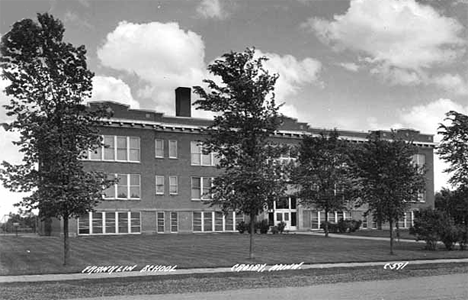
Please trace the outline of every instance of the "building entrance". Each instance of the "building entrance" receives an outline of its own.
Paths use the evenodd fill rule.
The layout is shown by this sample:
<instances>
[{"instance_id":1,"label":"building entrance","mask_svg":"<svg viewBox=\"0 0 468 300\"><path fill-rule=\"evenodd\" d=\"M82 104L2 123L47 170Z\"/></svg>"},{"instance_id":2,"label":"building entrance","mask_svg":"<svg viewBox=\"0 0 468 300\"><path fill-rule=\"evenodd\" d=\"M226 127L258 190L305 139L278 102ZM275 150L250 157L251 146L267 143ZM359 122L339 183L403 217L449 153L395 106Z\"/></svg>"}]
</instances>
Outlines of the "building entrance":
<instances>
[{"instance_id":1,"label":"building entrance","mask_svg":"<svg viewBox=\"0 0 468 300\"><path fill-rule=\"evenodd\" d=\"M274 204L273 210L270 210L269 214L270 226L277 226L281 222L286 223L285 230L297 230L297 201L295 197L282 197L279 201L275 201Z\"/></svg>"}]
</instances>

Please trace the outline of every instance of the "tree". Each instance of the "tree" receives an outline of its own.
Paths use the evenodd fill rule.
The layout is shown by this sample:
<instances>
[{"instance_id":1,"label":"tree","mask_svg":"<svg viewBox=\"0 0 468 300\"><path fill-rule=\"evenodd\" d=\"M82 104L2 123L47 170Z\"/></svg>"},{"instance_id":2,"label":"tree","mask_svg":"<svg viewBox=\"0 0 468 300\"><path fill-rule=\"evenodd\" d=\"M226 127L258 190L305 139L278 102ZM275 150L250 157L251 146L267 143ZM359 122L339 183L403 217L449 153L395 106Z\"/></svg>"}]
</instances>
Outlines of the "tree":
<instances>
[{"instance_id":1,"label":"tree","mask_svg":"<svg viewBox=\"0 0 468 300\"><path fill-rule=\"evenodd\" d=\"M451 165L443 172L452 173L448 183L455 187L468 185L468 116L454 111L449 111L446 115L446 121L452 121L449 125L440 124L438 133L443 136L439 144L437 152L442 160Z\"/></svg>"},{"instance_id":2,"label":"tree","mask_svg":"<svg viewBox=\"0 0 468 300\"><path fill-rule=\"evenodd\" d=\"M301 204L314 207L325 212L325 222L324 224L325 236L328 237L328 213L344 209L347 200L349 200L354 186L348 162L349 158L348 151L349 147L346 141L340 140L338 131L334 130L327 134L321 133L319 137L309 136L305 136L301 142L299 148L299 154L297 167L293 170L292 180L297 186L297 197L301 199Z\"/></svg>"},{"instance_id":3,"label":"tree","mask_svg":"<svg viewBox=\"0 0 468 300\"><path fill-rule=\"evenodd\" d=\"M87 70L85 46L76 47L63 41L64 27L62 23L49 14L37 14L38 24L29 18L14 23L10 31L2 37L0 49L1 53L0 64L3 70L2 76L10 82L5 91L6 95L11 96L10 104L4 106L8 116L16 117L6 129L20 133L20 140L13 143L19 146L23 156L23 164L13 165L7 162L2 162L1 178L5 187L13 191L32 192L30 196L24 198L19 204L29 209L39 209L39 216L44 219L57 217L63 219L64 255L64 265L68 263L69 255L68 222L69 218L81 216L91 210L101 198L101 191L114 182L107 180L107 175L99 172L85 170L81 160L84 156L85 150L101 146L101 139L97 127L101 118L108 117L108 113L102 108L91 110L82 104L83 100L91 95L93 73Z\"/></svg>"},{"instance_id":4,"label":"tree","mask_svg":"<svg viewBox=\"0 0 468 300\"><path fill-rule=\"evenodd\" d=\"M208 67L209 72L222 78L223 85L219 85L212 80L203 80L208 84L209 92L198 86L193 89L202 98L194 103L200 109L217 113L211 126L206 129L210 136L204 141L205 151L217 153L220 159L219 166L223 171L219 176L215 178L211 189L212 199L210 205L222 207L223 212L234 211L250 216L250 240L249 257L253 259L253 236L256 216L273 203L285 191L285 175L282 171L282 167L277 160L281 152L281 147L275 147L269 138L274 134L281 124L281 118L274 97L274 85L279 75L271 75L263 68L262 64L267 58L255 58L255 49L248 49L244 52L232 52L225 54Z\"/></svg>"},{"instance_id":5,"label":"tree","mask_svg":"<svg viewBox=\"0 0 468 300\"><path fill-rule=\"evenodd\" d=\"M369 137L367 142L363 144L359 151L355 151L352 158L353 164L353 172L356 179L360 181L358 195L362 204L368 204L368 211L365 213L372 213L375 222L380 223L388 222L390 227L390 253L393 254L393 226L404 214L408 207L410 202L417 201L419 193L423 192L425 187L424 174L424 170L415 165L412 161L412 157L417 151L416 147L410 142L405 141L398 138L392 132L392 140L383 140L378 133L373 133Z\"/></svg>"}]
</instances>

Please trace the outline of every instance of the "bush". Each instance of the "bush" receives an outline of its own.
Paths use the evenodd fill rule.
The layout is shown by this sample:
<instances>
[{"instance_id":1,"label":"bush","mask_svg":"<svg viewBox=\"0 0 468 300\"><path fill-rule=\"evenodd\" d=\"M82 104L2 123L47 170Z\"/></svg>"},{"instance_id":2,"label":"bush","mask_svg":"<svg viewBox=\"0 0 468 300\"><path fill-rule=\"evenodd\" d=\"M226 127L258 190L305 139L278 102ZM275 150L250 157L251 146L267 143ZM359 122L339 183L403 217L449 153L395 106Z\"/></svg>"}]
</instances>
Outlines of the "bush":
<instances>
[{"instance_id":1,"label":"bush","mask_svg":"<svg viewBox=\"0 0 468 300\"><path fill-rule=\"evenodd\" d=\"M360 229L360 227L362 224L362 220L349 220L349 232L355 232Z\"/></svg>"},{"instance_id":2,"label":"bush","mask_svg":"<svg viewBox=\"0 0 468 300\"><path fill-rule=\"evenodd\" d=\"M248 225L243 221L239 222L236 226L236 230L240 232L239 233L243 234L247 229L246 225Z\"/></svg>"},{"instance_id":3,"label":"bush","mask_svg":"<svg viewBox=\"0 0 468 300\"><path fill-rule=\"evenodd\" d=\"M320 226L321 229L325 230L325 224L327 223L328 225L328 232L331 233L337 233L339 232L339 228L338 224L334 223L328 222L322 222Z\"/></svg>"},{"instance_id":4,"label":"bush","mask_svg":"<svg viewBox=\"0 0 468 300\"><path fill-rule=\"evenodd\" d=\"M437 242L440 238L440 232L444 225L444 217L442 213L438 211L427 208L420 211L415 212L414 226L410 228L410 234L416 236L416 240L424 240L426 243L426 250L435 250L437 246Z\"/></svg>"},{"instance_id":5,"label":"bush","mask_svg":"<svg viewBox=\"0 0 468 300\"><path fill-rule=\"evenodd\" d=\"M279 232L279 230L277 226L274 226L271 228L272 234L278 234Z\"/></svg>"},{"instance_id":6,"label":"bush","mask_svg":"<svg viewBox=\"0 0 468 300\"><path fill-rule=\"evenodd\" d=\"M447 250L453 250L454 245L458 242L461 236L459 227L456 226L451 224L445 224L438 230L439 232L440 240L443 242Z\"/></svg>"},{"instance_id":7,"label":"bush","mask_svg":"<svg viewBox=\"0 0 468 300\"><path fill-rule=\"evenodd\" d=\"M279 233L283 233L284 229L286 225L287 224L283 222L279 222L281 223L278 223L276 227L277 227Z\"/></svg>"},{"instance_id":8,"label":"bush","mask_svg":"<svg viewBox=\"0 0 468 300\"><path fill-rule=\"evenodd\" d=\"M337 229L339 233L346 233L348 229L348 221L343 220L345 219L340 219L337 224Z\"/></svg>"},{"instance_id":9,"label":"bush","mask_svg":"<svg viewBox=\"0 0 468 300\"><path fill-rule=\"evenodd\" d=\"M261 234L266 234L269 230L269 224L268 220L265 219L260 222L257 223L256 226L259 230Z\"/></svg>"},{"instance_id":10,"label":"bush","mask_svg":"<svg viewBox=\"0 0 468 300\"><path fill-rule=\"evenodd\" d=\"M458 230L458 241L460 249L461 250L465 250L468 243L468 227L461 225L459 225Z\"/></svg>"}]
</instances>

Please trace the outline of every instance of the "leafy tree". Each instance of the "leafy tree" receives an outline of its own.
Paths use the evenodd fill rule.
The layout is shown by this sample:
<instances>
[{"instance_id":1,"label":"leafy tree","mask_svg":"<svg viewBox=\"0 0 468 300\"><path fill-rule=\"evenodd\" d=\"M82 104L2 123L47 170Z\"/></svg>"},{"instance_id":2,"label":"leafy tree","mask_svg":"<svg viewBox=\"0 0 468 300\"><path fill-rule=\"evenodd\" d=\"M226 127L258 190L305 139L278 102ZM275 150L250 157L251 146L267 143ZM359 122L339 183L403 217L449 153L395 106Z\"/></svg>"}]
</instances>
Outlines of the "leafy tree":
<instances>
[{"instance_id":1,"label":"leafy tree","mask_svg":"<svg viewBox=\"0 0 468 300\"><path fill-rule=\"evenodd\" d=\"M211 206L220 206L224 212L234 211L250 216L250 241L249 256L253 259L253 236L256 216L273 203L285 191L285 175L277 159L281 153L281 147L275 147L270 138L279 127L281 123L281 117L274 99L274 85L279 75L271 75L263 68L262 64L267 58L255 58L255 49L246 49L246 52L232 52L225 54L208 67L209 71L222 79L223 84L219 85L212 80L203 80L208 84L209 92L200 87L194 87L195 92L202 98L193 104L198 105L197 109L211 111L216 113L213 124L206 129L210 136L204 141L205 151L217 153L220 159L219 168L224 171L214 179L210 192L212 196Z\"/></svg>"},{"instance_id":2,"label":"leafy tree","mask_svg":"<svg viewBox=\"0 0 468 300\"><path fill-rule=\"evenodd\" d=\"M468 116L454 111L449 111L446 115L446 121L452 121L449 125L440 124L438 133L444 136L439 144L437 153L438 153L441 159L450 164L450 166L443 171L451 174L449 181L450 184L455 187L468 185Z\"/></svg>"},{"instance_id":3,"label":"leafy tree","mask_svg":"<svg viewBox=\"0 0 468 300\"><path fill-rule=\"evenodd\" d=\"M345 208L346 201L350 200L354 182L348 162L349 160L349 145L345 140L340 140L338 131L334 130L327 134L321 133L319 137L309 136L305 136L299 146L299 154L297 167L293 170L292 180L297 186L298 191L297 195L301 200L301 204L314 207L325 212L325 221L324 226L325 236L328 237L329 230L328 225L328 213L341 210Z\"/></svg>"},{"instance_id":4,"label":"leafy tree","mask_svg":"<svg viewBox=\"0 0 468 300\"><path fill-rule=\"evenodd\" d=\"M435 210L431 208L426 208L415 212L414 226L410 228L410 234L416 235L417 240L424 240L426 243L426 250L435 250L437 246L437 243L440 238L440 230L444 225L444 220L445 218L442 212Z\"/></svg>"},{"instance_id":5,"label":"leafy tree","mask_svg":"<svg viewBox=\"0 0 468 300\"><path fill-rule=\"evenodd\" d=\"M112 184L103 173L85 170L81 160L85 151L102 145L97 126L100 119L109 116L103 108L92 111L82 104L83 100L91 95L93 73L87 70L85 46L76 47L63 41L64 27L62 23L49 14L37 14L38 23L30 19L25 19L14 23L10 31L2 37L0 49L2 55L0 65L3 70L2 76L10 82L4 92L11 97L10 104L6 105L7 115L15 117L14 121L8 125L8 130L20 132L20 140L13 143L19 146L23 155L23 164L13 165L7 162L2 162L1 178L5 187L13 191L32 192L30 196L24 198L19 204L29 209L39 209L39 216L43 219L56 217L63 219L64 253L64 266L69 258L68 219L88 213L101 199L101 191Z\"/></svg>"},{"instance_id":6,"label":"leafy tree","mask_svg":"<svg viewBox=\"0 0 468 300\"><path fill-rule=\"evenodd\" d=\"M372 213L375 222L380 223L388 222L390 227L390 253L393 254L393 226L404 214L408 207L411 201L417 201L419 193L425 189L424 171L416 166L412 161L412 156L418 151L412 143L399 139L393 133L391 141L382 139L378 133L373 133L369 137L367 142L363 144L359 151L355 151L353 157L353 172L355 177L360 181L358 195L362 204L368 204L368 209L367 213Z\"/></svg>"}]
</instances>

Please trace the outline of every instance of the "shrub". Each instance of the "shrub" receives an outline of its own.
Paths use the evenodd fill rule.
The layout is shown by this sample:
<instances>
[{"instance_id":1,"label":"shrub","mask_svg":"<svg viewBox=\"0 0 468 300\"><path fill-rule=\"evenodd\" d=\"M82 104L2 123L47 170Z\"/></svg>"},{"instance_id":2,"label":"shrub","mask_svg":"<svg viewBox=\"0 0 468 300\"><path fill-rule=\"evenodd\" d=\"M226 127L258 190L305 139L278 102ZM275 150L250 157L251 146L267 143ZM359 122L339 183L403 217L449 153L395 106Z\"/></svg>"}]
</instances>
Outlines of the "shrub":
<instances>
[{"instance_id":1,"label":"shrub","mask_svg":"<svg viewBox=\"0 0 468 300\"><path fill-rule=\"evenodd\" d=\"M340 219L336 225L337 227L338 232L341 233L346 233L348 229L348 221L343 219Z\"/></svg>"},{"instance_id":2,"label":"shrub","mask_svg":"<svg viewBox=\"0 0 468 300\"><path fill-rule=\"evenodd\" d=\"M362 224L362 220L349 220L349 232L355 232L360 229L360 227Z\"/></svg>"},{"instance_id":3,"label":"shrub","mask_svg":"<svg viewBox=\"0 0 468 300\"><path fill-rule=\"evenodd\" d=\"M338 224L334 223L328 222L328 232L331 233L338 233L339 229L339 228ZM324 230L325 228L325 226L326 222L322 222L320 226L320 228Z\"/></svg>"},{"instance_id":4,"label":"shrub","mask_svg":"<svg viewBox=\"0 0 468 300\"><path fill-rule=\"evenodd\" d=\"M238 223L236 227L236 230L240 232L239 233L243 234L247 229L246 226L247 224L243 221L242 221Z\"/></svg>"},{"instance_id":5,"label":"shrub","mask_svg":"<svg viewBox=\"0 0 468 300\"><path fill-rule=\"evenodd\" d=\"M458 241L460 249L461 250L465 250L468 243L468 227L461 225L459 225L458 236Z\"/></svg>"},{"instance_id":6,"label":"shrub","mask_svg":"<svg viewBox=\"0 0 468 300\"><path fill-rule=\"evenodd\" d=\"M435 250L437 246L437 241L439 240L441 228L445 227L444 226L444 217L442 213L438 211L434 210L427 208L422 210L415 213L414 226L410 228L410 234L416 236L416 240L424 240L426 243L426 249L431 250Z\"/></svg>"},{"instance_id":7,"label":"shrub","mask_svg":"<svg viewBox=\"0 0 468 300\"><path fill-rule=\"evenodd\" d=\"M261 234L266 234L269 230L269 226L270 228L268 220L265 219L263 220L262 221L257 223L256 225L258 228Z\"/></svg>"},{"instance_id":8,"label":"shrub","mask_svg":"<svg viewBox=\"0 0 468 300\"><path fill-rule=\"evenodd\" d=\"M277 226L274 226L271 228L272 234L278 234L279 232L279 230Z\"/></svg>"},{"instance_id":9,"label":"shrub","mask_svg":"<svg viewBox=\"0 0 468 300\"><path fill-rule=\"evenodd\" d=\"M283 233L284 229L286 225L286 223L282 222L281 222L277 224L278 231L279 233Z\"/></svg>"},{"instance_id":10,"label":"shrub","mask_svg":"<svg viewBox=\"0 0 468 300\"><path fill-rule=\"evenodd\" d=\"M250 235L251 231L251 227L250 223L246 223L246 230ZM254 234L256 234L259 228L258 227L258 223L255 223L254 228Z\"/></svg>"},{"instance_id":11,"label":"shrub","mask_svg":"<svg viewBox=\"0 0 468 300\"><path fill-rule=\"evenodd\" d=\"M451 224L443 224L441 228L438 229L439 233L440 239L444 244L447 250L453 250L454 245L459 241L460 237L460 231L459 227L456 226Z\"/></svg>"}]
</instances>

